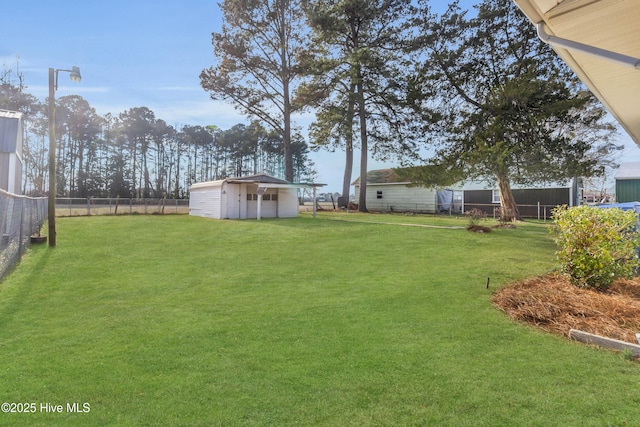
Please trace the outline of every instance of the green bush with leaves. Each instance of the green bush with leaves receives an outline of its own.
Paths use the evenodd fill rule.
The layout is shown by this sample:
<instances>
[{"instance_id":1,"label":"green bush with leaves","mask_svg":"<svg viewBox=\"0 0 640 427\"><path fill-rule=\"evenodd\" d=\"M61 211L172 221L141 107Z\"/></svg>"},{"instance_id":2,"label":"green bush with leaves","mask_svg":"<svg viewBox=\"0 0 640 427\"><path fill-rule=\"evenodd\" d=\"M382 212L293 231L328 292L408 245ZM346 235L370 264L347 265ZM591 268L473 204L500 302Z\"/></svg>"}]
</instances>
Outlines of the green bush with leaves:
<instances>
[{"instance_id":1,"label":"green bush with leaves","mask_svg":"<svg viewBox=\"0 0 640 427\"><path fill-rule=\"evenodd\" d=\"M612 208L605 209L586 206L570 207L563 206L555 209L553 215L558 249L556 253L560 271L568 275L576 286L603 290L609 287L616 279L632 277L640 266L636 248L640 245L640 234L637 229L637 218L635 212Z\"/></svg>"}]
</instances>

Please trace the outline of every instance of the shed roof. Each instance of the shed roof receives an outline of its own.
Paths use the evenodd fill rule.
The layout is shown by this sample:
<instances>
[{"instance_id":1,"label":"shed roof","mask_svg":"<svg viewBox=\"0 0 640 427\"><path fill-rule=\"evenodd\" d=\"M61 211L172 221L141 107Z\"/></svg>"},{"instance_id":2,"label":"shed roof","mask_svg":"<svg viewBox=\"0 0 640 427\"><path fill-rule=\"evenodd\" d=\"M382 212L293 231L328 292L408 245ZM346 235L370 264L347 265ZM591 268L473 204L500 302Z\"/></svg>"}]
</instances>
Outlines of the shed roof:
<instances>
[{"instance_id":1,"label":"shed roof","mask_svg":"<svg viewBox=\"0 0 640 427\"><path fill-rule=\"evenodd\" d=\"M615 176L615 180L625 180L640 179L640 162L630 162L621 164Z\"/></svg>"},{"instance_id":2,"label":"shed roof","mask_svg":"<svg viewBox=\"0 0 640 427\"><path fill-rule=\"evenodd\" d=\"M285 184L289 184L289 182L285 180L281 179L265 174L258 174L254 175L247 176L234 178L227 178L226 181L230 183L245 183L247 182L256 183Z\"/></svg>"},{"instance_id":3,"label":"shed roof","mask_svg":"<svg viewBox=\"0 0 640 427\"><path fill-rule=\"evenodd\" d=\"M2 117L14 119L18 119L22 118L23 114L23 113L15 111L5 110L0 109L0 117Z\"/></svg>"},{"instance_id":4,"label":"shed roof","mask_svg":"<svg viewBox=\"0 0 640 427\"><path fill-rule=\"evenodd\" d=\"M640 146L640 109L638 103L640 96L640 72L638 63L634 63L635 59L640 57L640 1L634 0L513 0L534 24L543 24L539 28L550 36L579 43L584 46L593 47L611 53L619 59L623 56L629 60L627 64L619 62L574 47L564 47L556 41L549 40L557 53L569 66L625 129L634 141Z\"/></svg>"},{"instance_id":5,"label":"shed roof","mask_svg":"<svg viewBox=\"0 0 640 427\"><path fill-rule=\"evenodd\" d=\"M248 176L227 178L213 181L202 182L194 184L190 187L193 189L222 186L223 183L238 184L249 183L256 184L260 187L277 188L303 188L322 187L327 184L315 183L293 183L265 174L257 174Z\"/></svg>"}]
</instances>

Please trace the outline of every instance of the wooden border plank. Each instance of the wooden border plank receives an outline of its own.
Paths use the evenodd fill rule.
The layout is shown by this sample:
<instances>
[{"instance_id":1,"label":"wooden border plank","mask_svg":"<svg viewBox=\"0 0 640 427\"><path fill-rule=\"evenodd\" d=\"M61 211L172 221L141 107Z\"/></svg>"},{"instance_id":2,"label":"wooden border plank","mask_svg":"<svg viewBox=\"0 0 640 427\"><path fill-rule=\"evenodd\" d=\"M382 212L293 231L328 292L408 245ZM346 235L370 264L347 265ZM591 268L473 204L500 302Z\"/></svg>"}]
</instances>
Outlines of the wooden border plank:
<instances>
[{"instance_id":1,"label":"wooden border plank","mask_svg":"<svg viewBox=\"0 0 640 427\"><path fill-rule=\"evenodd\" d=\"M634 357L640 357L640 345L630 343L610 338L604 337L573 329L570 329L569 337L578 341L620 351L629 350Z\"/></svg>"}]
</instances>

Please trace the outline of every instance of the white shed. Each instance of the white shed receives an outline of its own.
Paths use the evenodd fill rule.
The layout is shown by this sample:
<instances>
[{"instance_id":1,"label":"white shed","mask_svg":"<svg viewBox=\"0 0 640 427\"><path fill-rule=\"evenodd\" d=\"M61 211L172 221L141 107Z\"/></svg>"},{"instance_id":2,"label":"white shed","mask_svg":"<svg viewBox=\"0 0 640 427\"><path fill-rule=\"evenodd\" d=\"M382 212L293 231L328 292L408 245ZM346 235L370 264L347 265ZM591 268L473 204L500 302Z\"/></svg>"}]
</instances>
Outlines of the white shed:
<instances>
[{"instance_id":1,"label":"white shed","mask_svg":"<svg viewBox=\"0 0 640 427\"><path fill-rule=\"evenodd\" d=\"M295 184L264 174L235 178L228 178L220 180L198 183L191 186L189 206L190 215L221 219L289 218L298 216L299 202L296 189L322 186L324 184Z\"/></svg>"}]
</instances>

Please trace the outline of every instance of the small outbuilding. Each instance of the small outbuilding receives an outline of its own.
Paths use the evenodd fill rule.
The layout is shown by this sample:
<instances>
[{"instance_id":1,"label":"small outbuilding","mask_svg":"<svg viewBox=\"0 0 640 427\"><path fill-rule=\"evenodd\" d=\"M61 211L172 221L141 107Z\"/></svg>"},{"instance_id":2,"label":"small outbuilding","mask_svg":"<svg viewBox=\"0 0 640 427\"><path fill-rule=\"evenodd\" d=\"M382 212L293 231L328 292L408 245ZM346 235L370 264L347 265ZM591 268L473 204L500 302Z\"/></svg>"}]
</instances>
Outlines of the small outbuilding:
<instances>
[{"instance_id":1,"label":"small outbuilding","mask_svg":"<svg viewBox=\"0 0 640 427\"><path fill-rule=\"evenodd\" d=\"M368 210L384 212L403 212L434 213L443 211L448 212L461 213L461 192L448 189L439 189L416 185L411 182L401 178L393 169L370 170L367 174L367 191L366 202ZM351 184L355 186L355 197L358 201L360 190L360 177Z\"/></svg>"},{"instance_id":2,"label":"small outbuilding","mask_svg":"<svg viewBox=\"0 0 640 427\"><path fill-rule=\"evenodd\" d=\"M574 206L580 204L579 200L580 196L578 179L570 179L564 182L555 182L527 185L511 184L512 192L521 216L532 218L550 218L554 208L560 205ZM500 197L497 184L483 181L471 181L462 184L464 204L464 211L467 212L474 208L485 212L490 215L494 215L496 210L500 205Z\"/></svg>"},{"instance_id":3,"label":"small outbuilding","mask_svg":"<svg viewBox=\"0 0 640 427\"><path fill-rule=\"evenodd\" d=\"M440 213L460 214L473 209L478 209L492 216L500 205L499 192L495 183L480 181L459 182L447 188L437 188L421 186L401 178L394 169L371 170L367 174L367 210L386 212L397 212ZM522 216L527 217L550 218L552 209L559 205L573 206L579 203L578 179L571 179L564 182L550 183L526 186L512 185L512 191ZM360 188L360 178L353 182L357 199L358 200Z\"/></svg>"},{"instance_id":4,"label":"small outbuilding","mask_svg":"<svg viewBox=\"0 0 640 427\"><path fill-rule=\"evenodd\" d=\"M192 185L190 189L189 211L191 215L219 219L250 219L273 218L289 218L298 216L299 210L299 201L297 192L298 188L313 188L314 192L317 187L325 186L324 184L290 183L284 180L264 174L235 178L227 178L219 180L199 183Z\"/></svg>"},{"instance_id":5,"label":"small outbuilding","mask_svg":"<svg viewBox=\"0 0 640 427\"><path fill-rule=\"evenodd\" d=\"M640 200L640 162L630 162L621 164L615 176L615 183L616 201L619 203L634 202Z\"/></svg>"}]
</instances>

